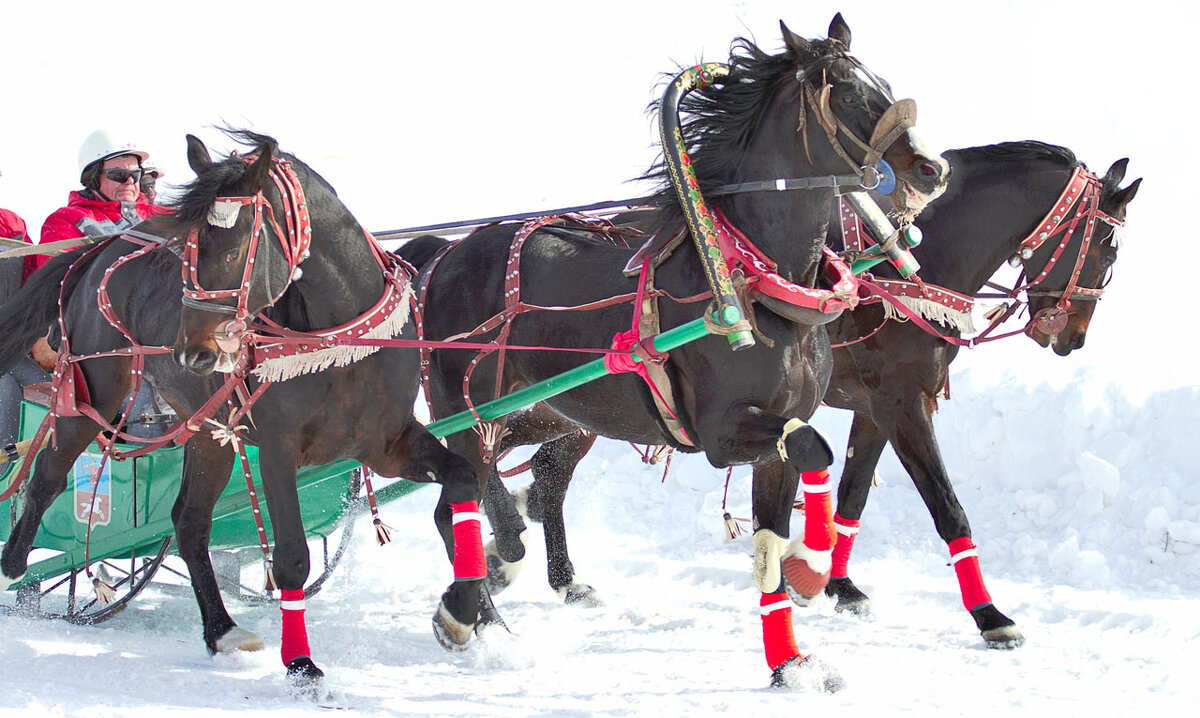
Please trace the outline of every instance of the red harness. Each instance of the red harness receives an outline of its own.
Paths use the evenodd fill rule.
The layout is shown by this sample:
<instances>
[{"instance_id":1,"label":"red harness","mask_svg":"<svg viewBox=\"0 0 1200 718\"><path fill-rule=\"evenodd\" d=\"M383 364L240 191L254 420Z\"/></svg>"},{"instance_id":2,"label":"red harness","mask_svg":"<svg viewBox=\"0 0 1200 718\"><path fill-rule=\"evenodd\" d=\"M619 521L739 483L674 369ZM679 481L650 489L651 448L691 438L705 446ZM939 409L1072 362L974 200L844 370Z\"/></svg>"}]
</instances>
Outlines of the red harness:
<instances>
[{"instance_id":1,"label":"red harness","mask_svg":"<svg viewBox=\"0 0 1200 718\"><path fill-rule=\"evenodd\" d=\"M862 300L864 304L886 302L926 332L957 346L970 346L1027 332L1036 326L1050 334L1058 333L1065 325L1071 297L1100 298L1105 287L1090 288L1078 286L1078 279L1094 235L1096 219L1115 227L1124 226L1122 222L1099 209L1102 182L1080 165L1075 169L1062 193L1033 231L1020 244L1013 258L1025 263L1036 250L1055 236L1060 236L1058 244L1042 269L1030 279L1027 266L1011 290L1006 291L1005 297L1017 300L1023 291L1027 295L1044 281L1060 260L1066 248L1082 222L1081 240L1069 282L1061 292L1052 292L1059 297L1055 305L1039 311L1022 329L990 337L995 329L1015 313L1022 303L1018 301L990 317L990 324L975 337L968 339L946 336L897 299L903 297L932 301L957 311L969 314L973 310L975 298L921 280L915 276L913 281L878 279L865 274L861 284L873 295ZM840 213L845 249L860 253L872 240L863 229L856 215L843 203Z\"/></svg>"}]
</instances>

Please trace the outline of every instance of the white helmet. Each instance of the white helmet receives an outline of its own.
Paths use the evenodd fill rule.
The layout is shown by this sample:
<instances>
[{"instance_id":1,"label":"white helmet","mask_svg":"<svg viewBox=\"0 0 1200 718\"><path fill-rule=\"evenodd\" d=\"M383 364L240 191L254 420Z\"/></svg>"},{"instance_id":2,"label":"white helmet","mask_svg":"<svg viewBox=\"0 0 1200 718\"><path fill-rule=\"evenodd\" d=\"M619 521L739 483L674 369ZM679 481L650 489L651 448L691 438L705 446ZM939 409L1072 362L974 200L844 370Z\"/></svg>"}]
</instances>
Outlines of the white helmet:
<instances>
[{"instance_id":1,"label":"white helmet","mask_svg":"<svg viewBox=\"0 0 1200 718\"><path fill-rule=\"evenodd\" d=\"M81 180L85 169L90 165L96 162L123 155L133 155L138 157L140 163L148 159L149 154L130 142L122 142L114 139L106 129L100 129L89 135L81 145L78 156L78 163Z\"/></svg>"}]
</instances>

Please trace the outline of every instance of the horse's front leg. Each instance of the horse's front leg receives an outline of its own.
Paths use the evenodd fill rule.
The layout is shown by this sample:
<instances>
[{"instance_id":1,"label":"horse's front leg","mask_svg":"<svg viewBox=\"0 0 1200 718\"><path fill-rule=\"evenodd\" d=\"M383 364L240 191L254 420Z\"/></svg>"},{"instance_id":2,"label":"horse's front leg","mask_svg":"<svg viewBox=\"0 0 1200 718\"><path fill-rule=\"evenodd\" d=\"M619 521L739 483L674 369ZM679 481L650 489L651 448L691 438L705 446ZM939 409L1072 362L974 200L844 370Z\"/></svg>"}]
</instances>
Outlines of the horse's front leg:
<instances>
[{"instance_id":1,"label":"horse's front leg","mask_svg":"<svg viewBox=\"0 0 1200 718\"><path fill-rule=\"evenodd\" d=\"M282 616L281 659L286 668L289 681L297 687L312 685L325 675L312 661L305 621L306 604L303 587L309 573L309 552L299 504L295 465L291 459L292 453L263 445L259 455L259 464L273 530L274 548L272 555L272 569L274 581L280 592L280 608Z\"/></svg>"},{"instance_id":2,"label":"horse's front leg","mask_svg":"<svg viewBox=\"0 0 1200 718\"><path fill-rule=\"evenodd\" d=\"M92 420L81 417L57 419L55 445L47 445L37 455L33 471L24 490L21 515L13 527L0 555L0 591L5 590L25 576L28 566L28 557L45 513L66 487L68 473L78 457L98 434L98 427Z\"/></svg>"},{"instance_id":3,"label":"horse's front leg","mask_svg":"<svg viewBox=\"0 0 1200 718\"><path fill-rule=\"evenodd\" d=\"M751 405L733 405L725 412L720 435L701 436L710 459L716 465L743 463L762 464L781 463L799 477L804 494L805 515L804 536L789 544L787 523L780 517L772 518L771 512L789 512L795 497L795 486L790 496L774 495L757 498L755 502L755 519L759 522L755 531L756 566L774 572L766 557L781 559L783 571L791 587L805 600L811 599L824 589L829 580L835 534L831 498L831 484L827 468L833 461L832 449L820 432L799 417L785 418ZM760 587L765 591L773 590L770 580L760 577Z\"/></svg>"},{"instance_id":4,"label":"horse's front leg","mask_svg":"<svg viewBox=\"0 0 1200 718\"><path fill-rule=\"evenodd\" d=\"M848 575L848 564L878 462L888 440L867 413L855 412L849 436L845 463L838 487L837 506L834 521L837 537L833 553L830 583L825 588L826 595L836 598L836 610L865 616L870 610L869 597L855 586Z\"/></svg>"},{"instance_id":5,"label":"horse's front leg","mask_svg":"<svg viewBox=\"0 0 1200 718\"><path fill-rule=\"evenodd\" d=\"M796 470L786 462L779 460L755 465L753 471L752 504L755 527L755 552L754 575L760 591L760 615L765 659L772 672L772 686L792 686L797 671L814 673L817 681L826 691L836 691L842 687L842 679L832 668L801 653L795 640L792 623L792 601L786 589L785 576L792 581L787 566L788 557L794 555L796 542L789 546L786 539L794 500L799 483ZM808 515L806 506L806 540L811 540ZM828 542L832 541L823 530L817 533ZM828 502L828 489L824 500ZM806 500L811 493L806 491Z\"/></svg>"},{"instance_id":6,"label":"horse's front leg","mask_svg":"<svg viewBox=\"0 0 1200 718\"><path fill-rule=\"evenodd\" d=\"M435 636L446 650L464 650L479 623L504 625L482 586L487 574L487 565L482 542L481 518L478 502L484 491L476 467L462 456L446 448L419 423L413 422L406 427L389 448L398 462L400 475L415 481L434 481L441 485L441 493L434 515L435 523L442 536L454 573L454 581L444 593L433 620ZM473 433L460 432L449 439L450 446L479 456L473 447L476 437Z\"/></svg>"},{"instance_id":7,"label":"horse's front leg","mask_svg":"<svg viewBox=\"0 0 1200 718\"><path fill-rule=\"evenodd\" d=\"M234 459L232 449L222 446L206 431L195 435L186 443L180 491L172 510L172 519L175 529L177 551L187 566L193 590L201 613L204 641L209 653L226 653L238 650L261 650L263 643L260 637L237 626L227 611L221 597L210 559L209 550L214 508L221 493L229 482Z\"/></svg>"},{"instance_id":8,"label":"horse's front leg","mask_svg":"<svg viewBox=\"0 0 1200 718\"><path fill-rule=\"evenodd\" d=\"M933 518L939 536L946 542L959 584L963 604L973 618L989 648L1013 649L1021 646L1025 639L1013 621L995 607L983 580L977 551L966 514L955 494L935 436L932 421L933 400L924 393L913 392L914 399L901 406L901 411L875 414L892 418L880 420L899 459L909 473Z\"/></svg>"}]
</instances>

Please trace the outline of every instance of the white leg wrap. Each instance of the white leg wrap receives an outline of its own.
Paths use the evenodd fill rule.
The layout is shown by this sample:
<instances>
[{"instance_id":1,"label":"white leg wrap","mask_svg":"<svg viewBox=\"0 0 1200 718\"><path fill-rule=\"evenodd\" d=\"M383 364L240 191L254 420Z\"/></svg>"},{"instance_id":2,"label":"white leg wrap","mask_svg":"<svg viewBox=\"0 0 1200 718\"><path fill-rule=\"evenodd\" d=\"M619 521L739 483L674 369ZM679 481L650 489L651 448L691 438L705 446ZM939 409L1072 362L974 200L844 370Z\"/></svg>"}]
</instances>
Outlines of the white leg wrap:
<instances>
[{"instance_id":1,"label":"white leg wrap","mask_svg":"<svg viewBox=\"0 0 1200 718\"><path fill-rule=\"evenodd\" d=\"M0 592L6 591L9 587L23 579L25 575L25 572L15 578L11 578L5 575L0 570Z\"/></svg>"},{"instance_id":2,"label":"white leg wrap","mask_svg":"<svg viewBox=\"0 0 1200 718\"><path fill-rule=\"evenodd\" d=\"M814 550L804 545L801 538L791 542L784 553L783 558L794 557L804 560L812 571L819 574L827 573L831 570L832 562L832 549L821 551Z\"/></svg>"},{"instance_id":3,"label":"white leg wrap","mask_svg":"<svg viewBox=\"0 0 1200 718\"><path fill-rule=\"evenodd\" d=\"M781 562L783 553L788 547L787 539L781 537L770 529L760 529L754 533L754 576L756 584L763 593L775 593L778 589L782 578L781 569Z\"/></svg>"},{"instance_id":4,"label":"white leg wrap","mask_svg":"<svg viewBox=\"0 0 1200 718\"><path fill-rule=\"evenodd\" d=\"M216 642L217 653L227 654L236 651L255 651L262 650L264 646L262 638L236 625Z\"/></svg>"}]
</instances>

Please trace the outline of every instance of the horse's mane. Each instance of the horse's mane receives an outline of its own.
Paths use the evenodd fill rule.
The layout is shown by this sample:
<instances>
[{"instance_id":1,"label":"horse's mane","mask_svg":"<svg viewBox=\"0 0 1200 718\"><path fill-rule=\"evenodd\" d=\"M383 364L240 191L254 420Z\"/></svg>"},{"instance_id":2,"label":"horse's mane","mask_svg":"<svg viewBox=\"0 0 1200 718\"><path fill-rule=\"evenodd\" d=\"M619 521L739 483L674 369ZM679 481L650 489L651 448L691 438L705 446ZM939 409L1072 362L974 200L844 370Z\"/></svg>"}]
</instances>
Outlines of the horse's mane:
<instances>
[{"instance_id":1,"label":"horse's mane","mask_svg":"<svg viewBox=\"0 0 1200 718\"><path fill-rule=\"evenodd\" d=\"M1043 160L1069 167L1073 167L1081 164L1072 151L1064 147L1031 140L1006 142L991 145L950 150L944 153L953 165L953 158L960 157L965 160L1018 161Z\"/></svg>"},{"instance_id":2,"label":"horse's mane","mask_svg":"<svg viewBox=\"0 0 1200 718\"><path fill-rule=\"evenodd\" d=\"M771 98L781 87L781 80L792 79L797 68L797 60L785 52L775 56L761 49L751 40L739 37L732 42L729 61L730 74L720 82L694 91L683 97L679 105L684 135L698 180L702 189L725 183L742 158L750 140L754 135ZM669 206L674 204L675 194L670 184L670 175L661 156L652 168L640 178L657 182L656 200ZM822 56L836 51L841 46L828 40L813 42ZM656 102L647 111L652 112L658 107Z\"/></svg>"},{"instance_id":3,"label":"horse's mane","mask_svg":"<svg viewBox=\"0 0 1200 718\"><path fill-rule=\"evenodd\" d=\"M244 160L244 155L231 155L222 160L215 161L210 169L183 186L183 192L175 208L175 217L185 225L194 225L204 221L215 200L234 191L250 167ZM249 150L248 154L259 153L269 150L273 156L287 160L295 167L302 168L311 176L318 179L332 192L332 188L303 163L289 153L280 151L277 142L273 137L246 129L227 128L221 128L223 133Z\"/></svg>"}]
</instances>

